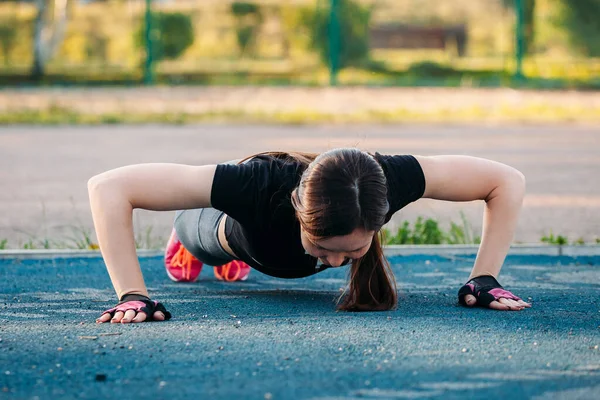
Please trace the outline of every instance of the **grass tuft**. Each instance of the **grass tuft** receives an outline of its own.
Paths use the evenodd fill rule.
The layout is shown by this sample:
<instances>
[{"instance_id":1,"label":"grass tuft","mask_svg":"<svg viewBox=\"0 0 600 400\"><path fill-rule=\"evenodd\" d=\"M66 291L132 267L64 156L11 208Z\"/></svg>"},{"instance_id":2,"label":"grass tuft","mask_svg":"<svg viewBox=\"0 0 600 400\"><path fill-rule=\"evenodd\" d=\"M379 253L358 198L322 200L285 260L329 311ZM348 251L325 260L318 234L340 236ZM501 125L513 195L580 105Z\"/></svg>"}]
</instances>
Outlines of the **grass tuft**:
<instances>
[{"instance_id":1,"label":"grass tuft","mask_svg":"<svg viewBox=\"0 0 600 400\"><path fill-rule=\"evenodd\" d=\"M71 248L83 250L99 250L99 245L92 240L92 234L90 229L79 227L72 227L73 236L67 237L68 241L65 248Z\"/></svg>"},{"instance_id":2,"label":"grass tuft","mask_svg":"<svg viewBox=\"0 0 600 400\"><path fill-rule=\"evenodd\" d=\"M461 212L462 226L451 221L449 230L445 231L436 220L431 218L425 219L419 215L412 228L408 221L404 221L402 225L393 236L387 228L382 230L384 237L384 243L390 245L418 245L429 244L433 245L444 244L480 244L481 238L474 235L474 230L467 220L465 215Z\"/></svg>"},{"instance_id":3,"label":"grass tuft","mask_svg":"<svg viewBox=\"0 0 600 400\"><path fill-rule=\"evenodd\" d=\"M136 124L155 123L173 125L190 124L204 122L268 123L293 125L331 123L398 123L417 122L438 123L461 122L483 122L487 121L504 122L600 122L600 107L581 108L553 105L534 105L515 107L505 105L496 108L468 107L450 110L442 108L429 111L416 111L402 108L390 111L372 110L344 114L328 113L309 109L284 112L260 112L231 109L227 110L196 113L133 113L129 112L115 113L86 113L59 106L52 106L46 109L0 111L0 125L32 124L37 125L93 125L116 124Z\"/></svg>"},{"instance_id":4,"label":"grass tuft","mask_svg":"<svg viewBox=\"0 0 600 400\"><path fill-rule=\"evenodd\" d=\"M566 236L559 235L555 236L551 230L549 234L545 235L541 238L541 242L556 245L567 245L569 244L568 239ZM581 244L585 244L583 241L582 243L578 243Z\"/></svg>"}]
</instances>

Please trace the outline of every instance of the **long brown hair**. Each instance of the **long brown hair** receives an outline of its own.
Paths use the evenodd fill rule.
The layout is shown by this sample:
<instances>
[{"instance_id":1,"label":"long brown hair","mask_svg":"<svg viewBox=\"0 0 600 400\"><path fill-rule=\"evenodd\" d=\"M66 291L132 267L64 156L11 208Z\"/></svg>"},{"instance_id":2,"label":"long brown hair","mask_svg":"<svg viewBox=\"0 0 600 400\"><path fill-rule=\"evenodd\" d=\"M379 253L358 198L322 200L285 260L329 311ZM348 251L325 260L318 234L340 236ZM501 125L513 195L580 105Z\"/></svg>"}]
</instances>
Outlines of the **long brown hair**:
<instances>
[{"instance_id":1,"label":"long brown hair","mask_svg":"<svg viewBox=\"0 0 600 400\"><path fill-rule=\"evenodd\" d=\"M396 283L389 264L383 254L380 231L389 210L386 179L382 168L372 155L355 148L344 148L331 150L321 154L298 152L270 152L260 153L243 159L239 163L260 155L267 155L286 161L300 162L304 168L298 187L291 193L291 201L302 228L312 241L334 236L348 235L358 228L376 232L368 251L362 258L353 260L349 272L349 285L337 301L337 309L348 311L369 311L394 309L397 305L397 296Z\"/></svg>"}]
</instances>

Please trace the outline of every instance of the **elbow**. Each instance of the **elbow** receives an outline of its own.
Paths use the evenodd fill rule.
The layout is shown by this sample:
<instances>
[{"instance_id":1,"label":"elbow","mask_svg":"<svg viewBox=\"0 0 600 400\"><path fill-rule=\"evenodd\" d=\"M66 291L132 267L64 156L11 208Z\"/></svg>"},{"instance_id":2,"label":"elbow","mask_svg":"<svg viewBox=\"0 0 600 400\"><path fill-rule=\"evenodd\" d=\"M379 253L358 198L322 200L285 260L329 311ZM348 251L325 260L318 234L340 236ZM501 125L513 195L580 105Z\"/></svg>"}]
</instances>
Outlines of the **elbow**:
<instances>
[{"instance_id":1,"label":"elbow","mask_svg":"<svg viewBox=\"0 0 600 400\"><path fill-rule=\"evenodd\" d=\"M89 197L92 198L98 197L104 193L110 192L114 192L116 183L109 173L105 172L94 176L88 180L87 185Z\"/></svg>"},{"instance_id":2,"label":"elbow","mask_svg":"<svg viewBox=\"0 0 600 400\"><path fill-rule=\"evenodd\" d=\"M122 204L127 204L133 208L130 201L129 202L128 192L123 184L121 179L110 171L108 171L95 176L94 176L88 180L87 184L89 200L92 205L97 204L101 204L105 205L110 204L116 207Z\"/></svg>"},{"instance_id":3,"label":"elbow","mask_svg":"<svg viewBox=\"0 0 600 400\"><path fill-rule=\"evenodd\" d=\"M515 170L516 178L518 185L521 189L523 194L524 195L526 191L526 179L525 175L521 172L517 170Z\"/></svg>"},{"instance_id":4,"label":"elbow","mask_svg":"<svg viewBox=\"0 0 600 400\"><path fill-rule=\"evenodd\" d=\"M94 176L88 180L87 185L88 193L91 197L99 192L100 188L104 186L106 186L106 180L103 176L103 174L99 174Z\"/></svg>"},{"instance_id":5,"label":"elbow","mask_svg":"<svg viewBox=\"0 0 600 400\"><path fill-rule=\"evenodd\" d=\"M508 181L507 185L510 187L510 192L514 195L516 199L518 199L522 201L525 196L526 192L526 179L525 175L521 172L513 168L512 172L507 180Z\"/></svg>"},{"instance_id":6,"label":"elbow","mask_svg":"<svg viewBox=\"0 0 600 400\"><path fill-rule=\"evenodd\" d=\"M90 193L90 194L97 189L98 179L98 175L94 176L88 180L87 185L88 193Z\"/></svg>"}]
</instances>

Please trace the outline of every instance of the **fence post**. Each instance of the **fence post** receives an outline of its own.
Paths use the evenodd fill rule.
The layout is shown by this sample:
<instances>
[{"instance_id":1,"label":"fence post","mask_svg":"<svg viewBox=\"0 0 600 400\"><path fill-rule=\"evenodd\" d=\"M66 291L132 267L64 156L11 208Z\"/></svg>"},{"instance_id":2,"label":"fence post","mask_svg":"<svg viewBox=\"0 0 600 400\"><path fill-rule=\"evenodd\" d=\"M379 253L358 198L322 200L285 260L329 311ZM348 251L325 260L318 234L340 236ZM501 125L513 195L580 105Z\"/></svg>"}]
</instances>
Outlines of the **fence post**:
<instances>
[{"instance_id":1,"label":"fence post","mask_svg":"<svg viewBox=\"0 0 600 400\"><path fill-rule=\"evenodd\" d=\"M145 17L145 47L146 55L144 71L144 83L149 85L153 83L154 79L153 73L152 42L152 17L151 13L152 9L152 0L146 0Z\"/></svg>"},{"instance_id":2,"label":"fence post","mask_svg":"<svg viewBox=\"0 0 600 400\"><path fill-rule=\"evenodd\" d=\"M515 0L516 25L515 30L515 54L516 68L514 78L520 81L524 78L522 70L522 66L524 54L524 47L525 43L524 38L524 0Z\"/></svg>"},{"instance_id":3,"label":"fence post","mask_svg":"<svg viewBox=\"0 0 600 400\"><path fill-rule=\"evenodd\" d=\"M340 26L338 16L338 0L330 0L329 31L329 58L330 80L330 86L337 86L337 76L339 64L340 31Z\"/></svg>"}]
</instances>

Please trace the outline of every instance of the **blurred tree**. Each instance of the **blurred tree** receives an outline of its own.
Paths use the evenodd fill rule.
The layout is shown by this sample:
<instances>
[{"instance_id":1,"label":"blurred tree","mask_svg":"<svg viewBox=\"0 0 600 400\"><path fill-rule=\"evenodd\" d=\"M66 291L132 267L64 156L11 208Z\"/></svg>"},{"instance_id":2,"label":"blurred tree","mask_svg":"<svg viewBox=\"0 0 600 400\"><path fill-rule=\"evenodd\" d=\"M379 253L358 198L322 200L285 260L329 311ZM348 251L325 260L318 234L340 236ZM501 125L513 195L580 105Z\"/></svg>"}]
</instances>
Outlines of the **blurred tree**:
<instances>
[{"instance_id":1,"label":"blurred tree","mask_svg":"<svg viewBox=\"0 0 600 400\"><path fill-rule=\"evenodd\" d=\"M85 46L86 56L89 59L94 59L105 62L107 58L107 50L109 43L109 41L105 32L105 27L101 16L93 15L89 20L88 30L86 34L87 38Z\"/></svg>"},{"instance_id":2,"label":"blurred tree","mask_svg":"<svg viewBox=\"0 0 600 400\"><path fill-rule=\"evenodd\" d=\"M245 2L235 2L231 4L231 11L236 20L236 35L241 54L244 56L247 52L254 53L257 33L258 33L262 24L262 14L259 6L253 3Z\"/></svg>"},{"instance_id":3,"label":"blurred tree","mask_svg":"<svg viewBox=\"0 0 600 400\"><path fill-rule=\"evenodd\" d=\"M371 13L371 8L353 0L337 0L338 7L337 13L340 40L339 47L338 69L359 64L369 58L369 37L368 30ZM330 62L330 13L329 7L320 6L316 8L305 9L303 13L303 23L310 33L310 46L317 50L323 63L328 66Z\"/></svg>"},{"instance_id":4,"label":"blurred tree","mask_svg":"<svg viewBox=\"0 0 600 400\"><path fill-rule=\"evenodd\" d=\"M34 23L34 29L33 64L31 73L33 80L39 80L45 73L46 64L53 55L62 42L66 29L68 18L69 0L34 0L37 10L36 17Z\"/></svg>"},{"instance_id":5,"label":"blurred tree","mask_svg":"<svg viewBox=\"0 0 600 400\"><path fill-rule=\"evenodd\" d=\"M69 5L73 0L0 0L0 2L12 2L33 3L37 9L33 32L34 36L33 41L33 63L31 72L32 78L36 80L41 78L45 72L45 66L62 42L66 29ZM2 47L10 46L11 41L14 37L10 38L10 33L6 31L1 33L3 37Z\"/></svg>"},{"instance_id":6,"label":"blurred tree","mask_svg":"<svg viewBox=\"0 0 600 400\"><path fill-rule=\"evenodd\" d=\"M13 20L2 19L0 22L0 46L2 50L2 54L4 59L4 64L8 66L10 63L11 54L13 49L16 42L17 30L18 22Z\"/></svg>"},{"instance_id":7,"label":"blurred tree","mask_svg":"<svg viewBox=\"0 0 600 400\"><path fill-rule=\"evenodd\" d=\"M535 27L535 12L536 0L523 0L524 4L524 54L528 54L533 52L534 37Z\"/></svg>"},{"instance_id":8,"label":"blurred tree","mask_svg":"<svg viewBox=\"0 0 600 400\"><path fill-rule=\"evenodd\" d=\"M192 20L189 15L177 12L173 13L155 12L151 14L152 38L152 58L155 62L167 59L176 59L185 52L194 42L194 30ZM136 44L141 47L145 47L145 26L142 24L136 33Z\"/></svg>"},{"instance_id":9,"label":"blurred tree","mask_svg":"<svg viewBox=\"0 0 600 400\"><path fill-rule=\"evenodd\" d=\"M562 3L561 22L565 28L567 28L571 45L577 48L583 55L595 57L600 56L600 0L580 0L574 1L560 0Z\"/></svg>"}]
</instances>

